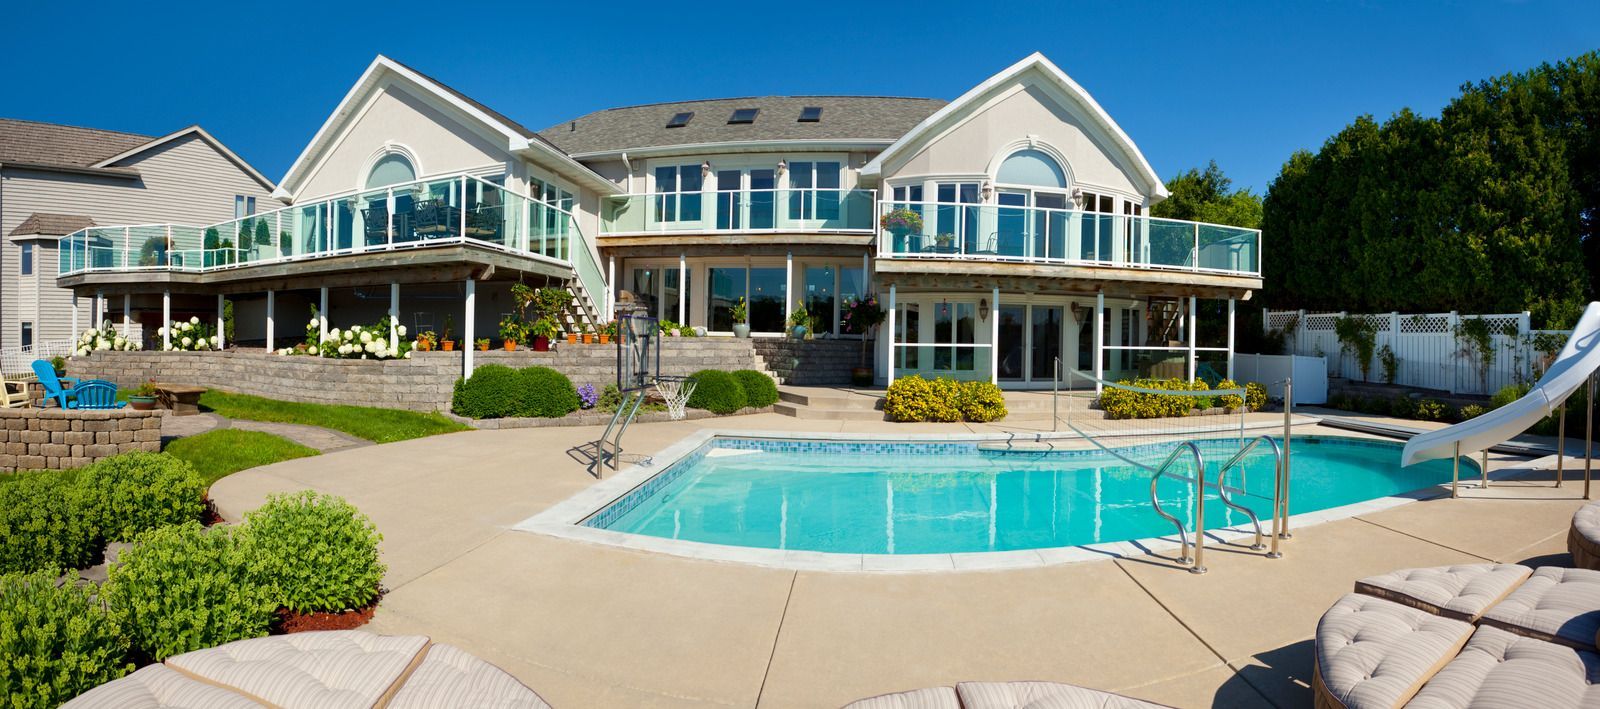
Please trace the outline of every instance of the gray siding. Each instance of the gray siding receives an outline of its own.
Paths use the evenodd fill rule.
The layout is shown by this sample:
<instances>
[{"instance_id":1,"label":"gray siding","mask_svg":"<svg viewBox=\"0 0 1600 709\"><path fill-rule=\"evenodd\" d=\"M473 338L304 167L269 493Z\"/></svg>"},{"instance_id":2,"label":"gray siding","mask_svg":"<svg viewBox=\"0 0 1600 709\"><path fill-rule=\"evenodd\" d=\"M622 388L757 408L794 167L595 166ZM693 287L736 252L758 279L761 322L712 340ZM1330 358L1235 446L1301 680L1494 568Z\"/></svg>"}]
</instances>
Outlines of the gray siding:
<instances>
[{"instance_id":1,"label":"gray siding","mask_svg":"<svg viewBox=\"0 0 1600 709\"><path fill-rule=\"evenodd\" d=\"M0 175L0 235L7 234L34 212L86 215L102 226L169 222L204 226L233 218L234 195L249 195L257 198L257 211L266 211L279 205L269 197L270 190L198 136L189 135L121 162L116 166L137 169L141 177L136 180L7 168ZM35 341L71 338L70 291L55 287L54 278L58 265L54 244L35 247L35 275L30 279L20 276L20 246L8 237L0 245L0 346L16 346L21 322L35 316ZM88 327L86 309L79 326Z\"/></svg>"}]
</instances>

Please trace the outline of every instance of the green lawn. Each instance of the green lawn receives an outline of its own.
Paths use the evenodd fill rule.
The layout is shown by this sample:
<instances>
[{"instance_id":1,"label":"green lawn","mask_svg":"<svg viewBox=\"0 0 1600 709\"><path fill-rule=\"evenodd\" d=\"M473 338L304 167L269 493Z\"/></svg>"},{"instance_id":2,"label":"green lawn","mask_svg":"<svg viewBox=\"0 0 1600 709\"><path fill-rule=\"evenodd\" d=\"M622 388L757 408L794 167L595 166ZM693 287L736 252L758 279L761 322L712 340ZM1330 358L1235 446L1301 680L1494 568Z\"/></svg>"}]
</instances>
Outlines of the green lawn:
<instances>
[{"instance_id":1,"label":"green lawn","mask_svg":"<svg viewBox=\"0 0 1600 709\"><path fill-rule=\"evenodd\" d=\"M313 425L336 430L377 443L385 443L465 430L469 428L436 412L422 413L393 409L354 406L314 404L281 401L250 395L228 393L212 389L201 396L200 405L228 418Z\"/></svg>"},{"instance_id":2,"label":"green lawn","mask_svg":"<svg viewBox=\"0 0 1600 709\"><path fill-rule=\"evenodd\" d=\"M176 439L167 445L163 452L190 463L203 478L207 487L219 479L240 470L296 458L318 455L318 451L275 435L257 431L221 429L197 435Z\"/></svg>"}]
</instances>

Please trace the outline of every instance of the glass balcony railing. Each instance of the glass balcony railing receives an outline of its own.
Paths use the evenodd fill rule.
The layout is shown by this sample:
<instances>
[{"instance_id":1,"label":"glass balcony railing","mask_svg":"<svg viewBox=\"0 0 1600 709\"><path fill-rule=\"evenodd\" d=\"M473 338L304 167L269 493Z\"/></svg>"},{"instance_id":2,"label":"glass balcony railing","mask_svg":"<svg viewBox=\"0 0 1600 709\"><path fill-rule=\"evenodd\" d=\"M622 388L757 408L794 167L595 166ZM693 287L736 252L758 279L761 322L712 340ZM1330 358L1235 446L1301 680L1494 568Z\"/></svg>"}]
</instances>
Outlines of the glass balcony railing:
<instances>
[{"instance_id":1,"label":"glass balcony railing","mask_svg":"<svg viewBox=\"0 0 1600 709\"><path fill-rule=\"evenodd\" d=\"M773 189L767 190L711 191L619 195L605 198L602 204L601 234L606 235L705 232L871 232L874 228L876 191L835 189Z\"/></svg>"},{"instance_id":2,"label":"glass balcony railing","mask_svg":"<svg viewBox=\"0 0 1600 709\"><path fill-rule=\"evenodd\" d=\"M410 182L296 205L203 227L169 224L87 228L62 238L58 254L59 275L114 271L172 271L195 272L395 250L466 244L559 261L574 268L583 287L596 299L606 293L605 281L574 216L567 210L514 193L497 184L469 175L454 175Z\"/></svg>"},{"instance_id":3,"label":"glass balcony railing","mask_svg":"<svg viewBox=\"0 0 1600 709\"><path fill-rule=\"evenodd\" d=\"M1260 275L1261 232L1254 229L1140 216L983 204L921 203L884 203L877 207L881 218L900 208L916 214L915 218L898 220L902 226L879 227L879 258L906 259L944 259L1126 267Z\"/></svg>"}]
</instances>

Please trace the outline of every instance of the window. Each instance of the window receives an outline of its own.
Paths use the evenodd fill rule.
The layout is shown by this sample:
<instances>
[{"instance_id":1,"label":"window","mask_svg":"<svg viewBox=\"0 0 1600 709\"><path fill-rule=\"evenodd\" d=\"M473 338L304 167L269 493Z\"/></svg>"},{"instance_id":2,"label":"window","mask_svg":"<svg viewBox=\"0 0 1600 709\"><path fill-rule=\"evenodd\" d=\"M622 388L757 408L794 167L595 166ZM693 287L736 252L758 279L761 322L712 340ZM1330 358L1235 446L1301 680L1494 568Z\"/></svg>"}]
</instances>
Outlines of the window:
<instances>
[{"instance_id":1,"label":"window","mask_svg":"<svg viewBox=\"0 0 1600 709\"><path fill-rule=\"evenodd\" d=\"M750 124L754 122L760 109L754 108L739 108L734 111L728 120L728 124Z\"/></svg>"},{"instance_id":2,"label":"window","mask_svg":"<svg viewBox=\"0 0 1600 709\"><path fill-rule=\"evenodd\" d=\"M256 204L256 198L252 196L236 195L235 200L235 219L240 219L255 214Z\"/></svg>"},{"instance_id":3,"label":"window","mask_svg":"<svg viewBox=\"0 0 1600 709\"><path fill-rule=\"evenodd\" d=\"M1034 149L1025 149L1013 153L1004 160L997 172L996 182L1002 184L1062 188L1067 186L1065 172L1053 158L1044 152Z\"/></svg>"},{"instance_id":4,"label":"window","mask_svg":"<svg viewBox=\"0 0 1600 709\"><path fill-rule=\"evenodd\" d=\"M836 282L837 270L831 266L805 267L804 274L804 305L813 319L815 332L821 333L834 332L836 307L838 303Z\"/></svg>"},{"instance_id":5,"label":"window","mask_svg":"<svg viewBox=\"0 0 1600 709\"><path fill-rule=\"evenodd\" d=\"M367 178L365 185L369 189L410 182L416 179L415 169L410 161L403 155L396 153L391 153L384 156L375 162Z\"/></svg>"},{"instance_id":6,"label":"window","mask_svg":"<svg viewBox=\"0 0 1600 709\"><path fill-rule=\"evenodd\" d=\"M694 116L694 112L680 112L673 115L665 128L678 128L685 127Z\"/></svg>"},{"instance_id":7,"label":"window","mask_svg":"<svg viewBox=\"0 0 1600 709\"><path fill-rule=\"evenodd\" d=\"M841 162L814 162L806 161L790 163L788 179L791 190L789 197L789 218L795 220L835 220L839 218L841 171Z\"/></svg>"},{"instance_id":8,"label":"window","mask_svg":"<svg viewBox=\"0 0 1600 709\"><path fill-rule=\"evenodd\" d=\"M26 242L21 243L20 275L32 275L33 271L33 244Z\"/></svg>"},{"instance_id":9,"label":"window","mask_svg":"<svg viewBox=\"0 0 1600 709\"><path fill-rule=\"evenodd\" d=\"M33 323L24 321L21 324L20 338L19 343L22 347L30 347L33 343Z\"/></svg>"},{"instance_id":10,"label":"window","mask_svg":"<svg viewBox=\"0 0 1600 709\"><path fill-rule=\"evenodd\" d=\"M820 122L823 108L819 107L804 107L800 113L797 122Z\"/></svg>"},{"instance_id":11,"label":"window","mask_svg":"<svg viewBox=\"0 0 1600 709\"><path fill-rule=\"evenodd\" d=\"M701 193L703 178L700 164L690 165L657 167L655 173L656 188L655 209L655 219L659 222L690 222L699 221L701 217Z\"/></svg>"},{"instance_id":12,"label":"window","mask_svg":"<svg viewBox=\"0 0 1600 709\"><path fill-rule=\"evenodd\" d=\"M784 267L771 268L713 267L708 269L707 328L714 331L731 331L733 323L732 309L742 297L746 299L748 324L753 332L783 333L787 315L784 311L786 298L785 289L786 272Z\"/></svg>"},{"instance_id":13,"label":"window","mask_svg":"<svg viewBox=\"0 0 1600 709\"><path fill-rule=\"evenodd\" d=\"M940 345L952 345L947 347L935 347L933 351L933 369L940 371L975 371L975 348L958 346L975 344L975 324L976 304L971 302L941 302L934 307L934 343Z\"/></svg>"},{"instance_id":14,"label":"window","mask_svg":"<svg viewBox=\"0 0 1600 709\"><path fill-rule=\"evenodd\" d=\"M937 185L936 227L932 231L936 236L936 248L943 249L961 249L968 252L977 250L977 236L979 228L978 208L979 196L979 185L975 182L941 183ZM940 240L937 236L950 235L952 239Z\"/></svg>"}]
</instances>

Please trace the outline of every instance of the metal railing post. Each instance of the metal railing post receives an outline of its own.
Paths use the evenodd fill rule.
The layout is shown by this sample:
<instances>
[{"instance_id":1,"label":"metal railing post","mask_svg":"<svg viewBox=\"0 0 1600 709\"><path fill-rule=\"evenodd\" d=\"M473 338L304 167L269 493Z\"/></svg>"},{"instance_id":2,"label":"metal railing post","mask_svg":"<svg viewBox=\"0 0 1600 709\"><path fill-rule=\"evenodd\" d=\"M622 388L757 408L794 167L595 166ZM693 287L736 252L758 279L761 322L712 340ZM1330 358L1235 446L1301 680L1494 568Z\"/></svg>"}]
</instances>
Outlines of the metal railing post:
<instances>
[{"instance_id":1,"label":"metal railing post","mask_svg":"<svg viewBox=\"0 0 1600 709\"><path fill-rule=\"evenodd\" d=\"M1282 483L1279 492L1279 500L1280 511L1278 520L1274 525L1274 538L1279 539L1289 539L1293 537L1289 530L1289 513L1291 474L1291 463L1292 403L1292 377L1284 379L1284 426L1282 454Z\"/></svg>"},{"instance_id":2,"label":"metal railing post","mask_svg":"<svg viewBox=\"0 0 1600 709\"><path fill-rule=\"evenodd\" d=\"M1452 458L1453 464L1453 473L1451 487L1451 498L1459 498L1458 490L1460 471L1460 445L1459 441L1454 444L1454 454Z\"/></svg>"},{"instance_id":3,"label":"metal railing post","mask_svg":"<svg viewBox=\"0 0 1600 709\"><path fill-rule=\"evenodd\" d=\"M1558 422L1558 448L1555 487L1560 488L1564 479L1565 423L1567 406L1565 401L1561 404Z\"/></svg>"},{"instance_id":4,"label":"metal railing post","mask_svg":"<svg viewBox=\"0 0 1600 709\"><path fill-rule=\"evenodd\" d=\"M1487 468L1488 468L1488 455L1489 451L1487 447L1481 452L1480 475L1481 479L1480 488L1487 489L1490 484Z\"/></svg>"},{"instance_id":5,"label":"metal railing post","mask_svg":"<svg viewBox=\"0 0 1600 709\"><path fill-rule=\"evenodd\" d=\"M1584 499L1590 499L1592 476L1592 449L1595 389L1595 376L1592 372L1587 383L1585 448Z\"/></svg>"},{"instance_id":6,"label":"metal railing post","mask_svg":"<svg viewBox=\"0 0 1600 709\"><path fill-rule=\"evenodd\" d=\"M1059 416L1058 409L1058 405L1060 377L1060 357L1055 357L1054 362L1053 387L1052 404L1052 432L1058 431ZM1069 416L1070 414L1070 405L1069 407Z\"/></svg>"},{"instance_id":7,"label":"metal railing post","mask_svg":"<svg viewBox=\"0 0 1600 709\"><path fill-rule=\"evenodd\" d=\"M1207 570L1203 562L1205 526L1204 514L1205 508L1205 469L1203 460L1197 457L1196 480L1195 531L1193 562L1189 570L1192 574L1204 574Z\"/></svg>"}]
</instances>

